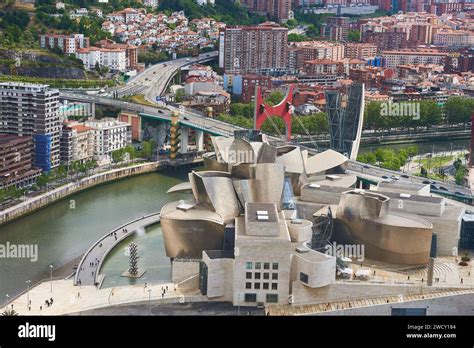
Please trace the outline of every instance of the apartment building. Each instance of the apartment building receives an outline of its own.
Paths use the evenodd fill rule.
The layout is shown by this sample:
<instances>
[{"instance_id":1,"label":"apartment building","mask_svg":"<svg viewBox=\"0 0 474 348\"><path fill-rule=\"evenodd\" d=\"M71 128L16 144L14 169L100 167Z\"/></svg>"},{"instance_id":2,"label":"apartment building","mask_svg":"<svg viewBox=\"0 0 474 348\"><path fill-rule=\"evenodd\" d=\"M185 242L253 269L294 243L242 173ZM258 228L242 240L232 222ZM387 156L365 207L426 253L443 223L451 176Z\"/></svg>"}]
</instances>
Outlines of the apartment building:
<instances>
[{"instance_id":1,"label":"apartment building","mask_svg":"<svg viewBox=\"0 0 474 348\"><path fill-rule=\"evenodd\" d=\"M60 162L60 149L59 145L61 130L61 121L59 113L59 90L50 88L46 85L15 82L5 82L0 84L0 133L31 137L33 138L34 146L34 165L48 172L53 168L58 166Z\"/></svg>"},{"instance_id":2,"label":"apartment building","mask_svg":"<svg viewBox=\"0 0 474 348\"><path fill-rule=\"evenodd\" d=\"M287 41L288 29L271 22L267 22L257 26L228 26L221 31L219 52L220 50L220 56L219 63L226 73L241 74L251 73L269 75L278 75L286 72L287 68L288 46Z\"/></svg>"},{"instance_id":3,"label":"apartment building","mask_svg":"<svg viewBox=\"0 0 474 348\"><path fill-rule=\"evenodd\" d=\"M429 49L421 49L417 50L393 50L383 51L381 56L385 59L386 67L396 69L398 66L408 64L421 64L425 65L430 64L435 64L442 65L445 61L449 54L441 51Z\"/></svg>"},{"instance_id":4,"label":"apartment building","mask_svg":"<svg viewBox=\"0 0 474 348\"><path fill-rule=\"evenodd\" d=\"M339 60L344 58L344 51L345 53L344 45L340 43L325 41L307 41L303 42L299 42L291 43L288 49L288 70L292 73L296 73L304 68L304 65L306 61L318 59Z\"/></svg>"},{"instance_id":5,"label":"apartment building","mask_svg":"<svg viewBox=\"0 0 474 348\"><path fill-rule=\"evenodd\" d=\"M33 168L33 141L31 137L11 135L12 134L0 134L0 189L15 185L15 186L20 187L28 186L34 184L42 169Z\"/></svg>"},{"instance_id":6,"label":"apartment building","mask_svg":"<svg viewBox=\"0 0 474 348\"><path fill-rule=\"evenodd\" d=\"M46 49L53 49L58 48L62 50L66 54L74 54L78 49L85 48L89 47L89 37L86 37L82 34L60 35L62 34L42 34L39 38L40 43L40 47Z\"/></svg>"},{"instance_id":7,"label":"apartment building","mask_svg":"<svg viewBox=\"0 0 474 348\"><path fill-rule=\"evenodd\" d=\"M349 58L365 60L371 59L377 55L377 46L373 44L365 43L347 43L345 47L345 57Z\"/></svg>"},{"instance_id":8,"label":"apartment building","mask_svg":"<svg viewBox=\"0 0 474 348\"><path fill-rule=\"evenodd\" d=\"M109 162L111 159L111 154L112 152L125 147L132 143L131 134L131 125L127 123L118 121L114 119L105 118L100 120L88 120L83 124L87 127L92 128L93 140L93 157L96 161L103 162Z\"/></svg>"},{"instance_id":9,"label":"apartment building","mask_svg":"<svg viewBox=\"0 0 474 348\"><path fill-rule=\"evenodd\" d=\"M326 19L326 23L323 24L321 28L321 36L325 39L333 41L348 41L349 23L349 17L329 17Z\"/></svg>"},{"instance_id":10,"label":"apartment building","mask_svg":"<svg viewBox=\"0 0 474 348\"><path fill-rule=\"evenodd\" d=\"M60 148L61 162L66 165L70 165L74 162L84 162L93 158L94 152L94 139L93 128L74 122L64 122L60 142Z\"/></svg>"}]
</instances>

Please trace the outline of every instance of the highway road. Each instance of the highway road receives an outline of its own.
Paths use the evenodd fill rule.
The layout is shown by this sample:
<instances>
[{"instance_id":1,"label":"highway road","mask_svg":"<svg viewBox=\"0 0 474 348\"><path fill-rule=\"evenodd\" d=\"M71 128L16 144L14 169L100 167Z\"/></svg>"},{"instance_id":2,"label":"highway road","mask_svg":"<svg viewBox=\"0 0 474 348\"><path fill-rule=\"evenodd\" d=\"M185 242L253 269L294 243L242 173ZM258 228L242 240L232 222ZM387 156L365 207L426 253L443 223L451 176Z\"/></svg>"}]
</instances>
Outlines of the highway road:
<instances>
[{"instance_id":1,"label":"highway road","mask_svg":"<svg viewBox=\"0 0 474 348\"><path fill-rule=\"evenodd\" d=\"M156 102L156 96L159 96L165 93L168 83L172 79L179 69L192 64L205 62L216 58L219 52L215 51L199 55L200 56L196 57L183 58L157 64L149 67L134 77L130 78L127 82L125 86L111 91L117 92L117 96L120 97L128 96L138 94L143 94L146 100L152 102ZM110 92L106 94L110 95Z\"/></svg>"}]
</instances>

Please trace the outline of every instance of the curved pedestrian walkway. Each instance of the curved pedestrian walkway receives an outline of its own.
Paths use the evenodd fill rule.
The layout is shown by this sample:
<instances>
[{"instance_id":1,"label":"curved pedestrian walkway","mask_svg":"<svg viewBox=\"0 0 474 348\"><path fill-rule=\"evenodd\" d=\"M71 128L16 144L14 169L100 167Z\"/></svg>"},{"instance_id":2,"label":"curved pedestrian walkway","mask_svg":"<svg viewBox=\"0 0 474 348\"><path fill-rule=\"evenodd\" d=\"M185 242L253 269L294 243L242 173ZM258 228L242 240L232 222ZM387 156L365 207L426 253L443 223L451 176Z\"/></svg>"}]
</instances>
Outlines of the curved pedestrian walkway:
<instances>
[{"instance_id":1,"label":"curved pedestrian walkway","mask_svg":"<svg viewBox=\"0 0 474 348\"><path fill-rule=\"evenodd\" d=\"M103 280L103 276L99 278L99 273L103 262L108 254L116 245L136 232L137 229L143 228L156 223L160 221L160 212L143 216L118 227L105 235L93 244L84 255L78 265L74 281L74 285L94 285L99 286Z\"/></svg>"}]
</instances>

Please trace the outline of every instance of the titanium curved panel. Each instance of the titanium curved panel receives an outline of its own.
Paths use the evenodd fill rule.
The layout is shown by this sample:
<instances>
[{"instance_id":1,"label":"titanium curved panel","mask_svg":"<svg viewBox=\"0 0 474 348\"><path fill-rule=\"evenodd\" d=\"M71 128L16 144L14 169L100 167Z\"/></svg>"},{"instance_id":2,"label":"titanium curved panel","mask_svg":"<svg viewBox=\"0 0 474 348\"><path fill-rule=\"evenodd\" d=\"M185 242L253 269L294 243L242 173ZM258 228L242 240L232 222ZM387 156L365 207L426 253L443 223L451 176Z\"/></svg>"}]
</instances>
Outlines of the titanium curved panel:
<instances>
[{"instance_id":1,"label":"titanium curved panel","mask_svg":"<svg viewBox=\"0 0 474 348\"><path fill-rule=\"evenodd\" d=\"M240 202L242 207L244 207L246 202L252 203L256 201L256 197L255 180L251 179L249 180L243 179L245 180L233 180L233 185L238 198Z\"/></svg>"},{"instance_id":2,"label":"titanium curved panel","mask_svg":"<svg viewBox=\"0 0 474 348\"><path fill-rule=\"evenodd\" d=\"M280 155L276 159L276 163L279 163L285 166L285 172L290 173L295 173L300 174L304 172L305 168L303 159L300 148L295 146L284 146L285 150L288 149L290 150ZM282 148L277 148L278 154Z\"/></svg>"},{"instance_id":3,"label":"titanium curved panel","mask_svg":"<svg viewBox=\"0 0 474 348\"><path fill-rule=\"evenodd\" d=\"M192 186L190 182L182 182L170 188L167 192L168 193L176 193L187 192L191 192L192 190Z\"/></svg>"},{"instance_id":4,"label":"titanium curved panel","mask_svg":"<svg viewBox=\"0 0 474 348\"><path fill-rule=\"evenodd\" d=\"M344 172L347 167L348 163L348 158L336 151L330 149L323 152L307 158L306 162L306 166L305 170L308 175L312 175L320 173L323 174L329 171L335 172L335 168L340 169L339 172Z\"/></svg>"},{"instance_id":5,"label":"titanium curved panel","mask_svg":"<svg viewBox=\"0 0 474 348\"><path fill-rule=\"evenodd\" d=\"M227 158L226 162L229 164L250 163L256 163L257 156L252 145L248 142L244 140L240 139L235 139L232 144L228 149L228 152L224 158Z\"/></svg>"},{"instance_id":6,"label":"titanium curved panel","mask_svg":"<svg viewBox=\"0 0 474 348\"><path fill-rule=\"evenodd\" d=\"M201 209L198 207L185 212L175 208L180 202L172 202L164 206L161 211L160 221L162 228L166 255L171 258L202 258L202 251L222 249L225 225L223 219L216 213Z\"/></svg>"},{"instance_id":7,"label":"titanium curved panel","mask_svg":"<svg viewBox=\"0 0 474 348\"><path fill-rule=\"evenodd\" d=\"M226 163L221 163L217 161L216 154L214 153L206 153L203 155L203 159L204 165L207 170L216 171L228 171L228 164Z\"/></svg>"},{"instance_id":8,"label":"titanium curved panel","mask_svg":"<svg viewBox=\"0 0 474 348\"><path fill-rule=\"evenodd\" d=\"M281 210L281 206L284 181L284 166L277 163L261 163L255 165L253 168L254 173L257 202L276 203L278 210Z\"/></svg>"},{"instance_id":9,"label":"titanium curved panel","mask_svg":"<svg viewBox=\"0 0 474 348\"><path fill-rule=\"evenodd\" d=\"M258 154L257 163L274 163L276 159L277 153L277 149L273 146L269 145L265 143L261 143L262 145L259 150L257 154Z\"/></svg>"},{"instance_id":10,"label":"titanium curved panel","mask_svg":"<svg viewBox=\"0 0 474 348\"><path fill-rule=\"evenodd\" d=\"M195 184L197 195L197 202L209 209L216 212L221 215L226 223L231 222L234 218L240 214L241 209L229 173L217 172L193 172L192 173Z\"/></svg>"},{"instance_id":11,"label":"titanium curved panel","mask_svg":"<svg viewBox=\"0 0 474 348\"><path fill-rule=\"evenodd\" d=\"M227 163L229 162L228 158L229 150L234 140L233 138L219 137L212 137L211 139L213 144L216 156L216 160L220 163Z\"/></svg>"},{"instance_id":12,"label":"titanium curved panel","mask_svg":"<svg viewBox=\"0 0 474 348\"><path fill-rule=\"evenodd\" d=\"M379 194L356 191L347 191L342 194L336 213L336 234L347 242L355 244L365 244L365 257L394 264L420 265L428 263L431 245L432 227L431 223L417 216L408 214L394 214L388 213L388 202L390 198Z\"/></svg>"}]
</instances>

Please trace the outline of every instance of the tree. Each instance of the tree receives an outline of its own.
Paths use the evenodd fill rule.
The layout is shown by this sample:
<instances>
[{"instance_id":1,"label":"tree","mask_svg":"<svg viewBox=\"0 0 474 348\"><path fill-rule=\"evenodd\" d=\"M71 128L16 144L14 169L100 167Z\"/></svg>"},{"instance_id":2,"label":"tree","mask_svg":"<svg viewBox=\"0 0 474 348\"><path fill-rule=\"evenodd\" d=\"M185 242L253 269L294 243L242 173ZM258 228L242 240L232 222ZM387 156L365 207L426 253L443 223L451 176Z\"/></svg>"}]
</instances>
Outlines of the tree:
<instances>
[{"instance_id":1,"label":"tree","mask_svg":"<svg viewBox=\"0 0 474 348\"><path fill-rule=\"evenodd\" d=\"M148 159L149 157L150 159L153 154L153 150L155 146L155 142L152 140L148 141L143 141L142 144L142 148L139 154L140 157L146 158Z\"/></svg>"},{"instance_id":2,"label":"tree","mask_svg":"<svg viewBox=\"0 0 474 348\"><path fill-rule=\"evenodd\" d=\"M123 149L119 149L112 152L112 159L114 163L118 163L122 162L124 158L124 154Z\"/></svg>"},{"instance_id":3,"label":"tree","mask_svg":"<svg viewBox=\"0 0 474 348\"><path fill-rule=\"evenodd\" d=\"M41 188L42 187L46 186L50 179L49 175L44 173L37 178L37 183L36 181L37 186Z\"/></svg>"},{"instance_id":4,"label":"tree","mask_svg":"<svg viewBox=\"0 0 474 348\"><path fill-rule=\"evenodd\" d=\"M360 31L356 30L349 30L348 35L348 40L352 42L360 42L361 38L361 36Z\"/></svg>"},{"instance_id":5,"label":"tree","mask_svg":"<svg viewBox=\"0 0 474 348\"><path fill-rule=\"evenodd\" d=\"M424 126L437 125L442 122L442 113L440 108L435 101L431 100L421 100L420 103L420 118L419 123Z\"/></svg>"},{"instance_id":6,"label":"tree","mask_svg":"<svg viewBox=\"0 0 474 348\"><path fill-rule=\"evenodd\" d=\"M306 41L309 39L304 35L294 33L290 33L289 35L288 33L288 42L299 42Z\"/></svg>"},{"instance_id":7,"label":"tree","mask_svg":"<svg viewBox=\"0 0 474 348\"><path fill-rule=\"evenodd\" d=\"M473 98L470 98L454 96L453 97L449 97L445 104L445 111L448 123L452 124L465 123L469 122L474 111L474 102Z\"/></svg>"},{"instance_id":8,"label":"tree","mask_svg":"<svg viewBox=\"0 0 474 348\"><path fill-rule=\"evenodd\" d=\"M276 105L280 103L283 99L284 98L284 94L282 92L278 91L274 91L270 93L270 94L265 100L265 102L269 105Z\"/></svg>"},{"instance_id":9,"label":"tree","mask_svg":"<svg viewBox=\"0 0 474 348\"><path fill-rule=\"evenodd\" d=\"M384 120L382 119L381 112L381 104L378 102L374 102L372 101L367 104L365 109L364 124L364 128L367 129L377 130L383 127L384 125Z\"/></svg>"}]
</instances>

